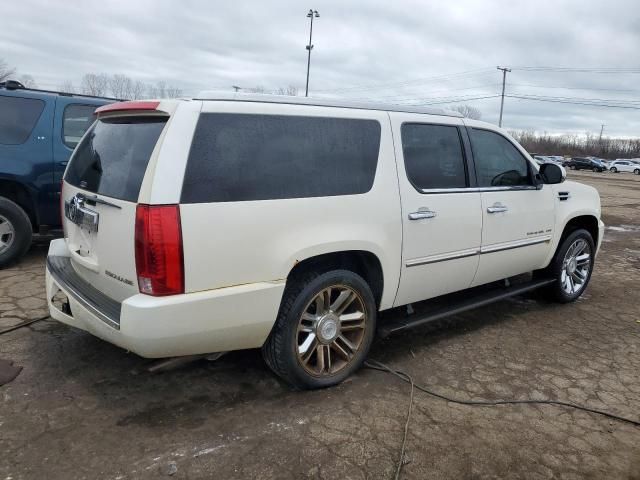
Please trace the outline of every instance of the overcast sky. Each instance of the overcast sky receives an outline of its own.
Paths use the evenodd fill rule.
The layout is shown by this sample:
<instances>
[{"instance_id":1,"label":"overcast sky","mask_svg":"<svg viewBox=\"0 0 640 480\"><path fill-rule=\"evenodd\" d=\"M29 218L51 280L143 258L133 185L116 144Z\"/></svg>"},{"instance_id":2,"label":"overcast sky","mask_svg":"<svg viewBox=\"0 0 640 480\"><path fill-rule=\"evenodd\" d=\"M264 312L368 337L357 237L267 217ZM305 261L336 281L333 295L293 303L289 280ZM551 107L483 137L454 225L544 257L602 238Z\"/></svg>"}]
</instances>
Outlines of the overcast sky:
<instances>
[{"instance_id":1,"label":"overcast sky","mask_svg":"<svg viewBox=\"0 0 640 480\"><path fill-rule=\"evenodd\" d=\"M295 1L254 1L64 0L4 1L0 18L0 57L23 74L31 74L41 88L54 88L69 80L78 86L85 72L121 73L146 82L161 80L180 87L187 96L204 89L231 89L231 84L246 87L261 85L268 89L296 85L304 95L309 24L305 14L310 7L319 10L321 17L315 20L311 69L310 96L333 95L394 103L419 104L465 100L457 103L442 103L442 108L466 103L479 109L486 121L498 123L500 98L469 99L499 94L501 78L497 65L514 67L507 77L507 95L541 96L554 102L525 100L510 97L505 99L504 128L540 131L598 134L604 122L606 135L640 137L640 0L575 1L555 0L503 1L371 1L312 0L316 3ZM556 103L559 98L574 102L621 105L634 108L610 108ZM523 67L589 68L585 72L523 69Z\"/></svg>"}]
</instances>

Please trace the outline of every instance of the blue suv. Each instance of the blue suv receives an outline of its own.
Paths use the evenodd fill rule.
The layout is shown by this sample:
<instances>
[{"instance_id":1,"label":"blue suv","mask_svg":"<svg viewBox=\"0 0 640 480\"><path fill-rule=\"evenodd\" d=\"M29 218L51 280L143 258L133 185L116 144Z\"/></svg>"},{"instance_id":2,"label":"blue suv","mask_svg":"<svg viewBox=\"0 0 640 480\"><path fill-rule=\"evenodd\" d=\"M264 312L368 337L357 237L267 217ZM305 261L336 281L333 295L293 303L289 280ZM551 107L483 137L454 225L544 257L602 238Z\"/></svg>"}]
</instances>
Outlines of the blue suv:
<instances>
[{"instance_id":1,"label":"blue suv","mask_svg":"<svg viewBox=\"0 0 640 480\"><path fill-rule=\"evenodd\" d=\"M18 81L0 82L0 268L19 258L28 250L34 233L44 233L60 227L60 191L61 179L71 154L85 132L94 120L94 110L98 107L116 100L111 99L24 88Z\"/></svg>"}]
</instances>

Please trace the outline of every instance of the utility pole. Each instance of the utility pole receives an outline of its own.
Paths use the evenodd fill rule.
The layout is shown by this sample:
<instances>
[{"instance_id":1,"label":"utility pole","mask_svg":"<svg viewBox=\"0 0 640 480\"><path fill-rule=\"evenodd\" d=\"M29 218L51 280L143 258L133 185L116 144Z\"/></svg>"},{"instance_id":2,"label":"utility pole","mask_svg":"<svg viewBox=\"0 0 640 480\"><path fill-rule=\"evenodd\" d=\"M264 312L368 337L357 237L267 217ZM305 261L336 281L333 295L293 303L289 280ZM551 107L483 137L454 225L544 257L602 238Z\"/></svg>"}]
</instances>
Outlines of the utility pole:
<instances>
[{"instance_id":1,"label":"utility pole","mask_svg":"<svg viewBox=\"0 0 640 480\"><path fill-rule=\"evenodd\" d=\"M500 110L499 123L499 127L502 127L503 108L504 106L505 87L506 81L506 74L507 72L511 72L511 69L504 67L497 66L497 69L502 71L503 75L502 86L501 103Z\"/></svg>"},{"instance_id":2,"label":"utility pole","mask_svg":"<svg viewBox=\"0 0 640 480\"><path fill-rule=\"evenodd\" d=\"M310 27L309 44L305 47L308 51L308 59L306 80L305 97L308 97L309 83L310 59L311 55L311 51L313 47L312 41L313 21L314 17L316 18L320 17L318 11L310 9L306 16L310 19Z\"/></svg>"},{"instance_id":3,"label":"utility pole","mask_svg":"<svg viewBox=\"0 0 640 480\"><path fill-rule=\"evenodd\" d=\"M599 137L599 142L601 145L602 141L603 131L605 126L606 126L605 124L601 124L601 129Z\"/></svg>"},{"instance_id":4,"label":"utility pole","mask_svg":"<svg viewBox=\"0 0 640 480\"><path fill-rule=\"evenodd\" d=\"M233 88L235 92L237 92L242 88L239 86L234 86L236 85L232 86L232 88Z\"/></svg>"}]
</instances>

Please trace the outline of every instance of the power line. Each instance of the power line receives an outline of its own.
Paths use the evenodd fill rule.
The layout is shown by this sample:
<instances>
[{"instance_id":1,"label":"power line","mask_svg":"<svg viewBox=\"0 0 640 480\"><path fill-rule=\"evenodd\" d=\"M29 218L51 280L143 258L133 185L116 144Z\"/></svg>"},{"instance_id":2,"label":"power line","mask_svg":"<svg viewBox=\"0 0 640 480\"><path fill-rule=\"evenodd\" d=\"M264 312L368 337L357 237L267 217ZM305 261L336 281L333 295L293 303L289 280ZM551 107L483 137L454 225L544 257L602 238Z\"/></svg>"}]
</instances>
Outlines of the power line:
<instances>
[{"instance_id":1,"label":"power line","mask_svg":"<svg viewBox=\"0 0 640 480\"><path fill-rule=\"evenodd\" d=\"M505 95L506 97L527 100L547 102L589 106L601 107L610 108L616 108L631 109L640 110L640 105L635 106L633 105L617 105L601 103L579 102L574 101L560 100L551 98L516 95Z\"/></svg>"},{"instance_id":2,"label":"power line","mask_svg":"<svg viewBox=\"0 0 640 480\"><path fill-rule=\"evenodd\" d=\"M472 97L467 97L455 99L451 99L451 98L444 100L432 102L428 101L415 104L406 104L406 106L422 106L443 104L464 102L485 99L492 98L496 98L502 96L499 94L495 94L491 95Z\"/></svg>"},{"instance_id":3,"label":"power line","mask_svg":"<svg viewBox=\"0 0 640 480\"><path fill-rule=\"evenodd\" d=\"M636 93L640 93L640 90L628 89L613 89L609 88L587 87L574 87L562 86L546 85L526 84L510 83L509 86L522 87L542 88L555 89L577 90L592 91L606 91L615 92Z\"/></svg>"},{"instance_id":4,"label":"power line","mask_svg":"<svg viewBox=\"0 0 640 480\"><path fill-rule=\"evenodd\" d=\"M547 72L559 72L563 73L567 72L578 73L590 73L613 74L640 74L640 67L563 67L541 66L511 66L512 70Z\"/></svg>"},{"instance_id":5,"label":"power line","mask_svg":"<svg viewBox=\"0 0 640 480\"><path fill-rule=\"evenodd\" d=\"M393 88L401 86L406 86L414 84L420 84L436 82L440 80L449 80L455 78L469 77L478 76L480 72L487 72L491 70L488 68L481 68L454 73L434 76L396 82L387 82L376 84L372 84L358 85L333 89L320 90L323 92L330 92L334 93L358 90L374 90L388 88Z\"/></svg>"}]
</instances>

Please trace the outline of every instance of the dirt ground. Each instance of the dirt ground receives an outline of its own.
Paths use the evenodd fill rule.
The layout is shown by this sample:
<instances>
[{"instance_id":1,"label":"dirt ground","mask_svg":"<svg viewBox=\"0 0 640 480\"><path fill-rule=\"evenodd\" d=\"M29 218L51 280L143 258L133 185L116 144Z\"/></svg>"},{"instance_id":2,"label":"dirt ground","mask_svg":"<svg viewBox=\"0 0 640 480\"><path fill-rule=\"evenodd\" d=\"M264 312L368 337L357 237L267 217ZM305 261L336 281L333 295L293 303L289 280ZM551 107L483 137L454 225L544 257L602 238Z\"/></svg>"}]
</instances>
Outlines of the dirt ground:
<instances>
[{"instance_id":1,"label":"dirt ground","mask_svg":"<svg viewBox=\"0 0 640 480\"><path fill-rule=\"evenodd\" d=\"M181 479L212 478L292 478L392 479L399 455L409 397L409 387L390 375L365 369L340 386L322 391L296 392L279 382L265 367L258 351L233 352L216 362L201 361L175 371L160 374L136 373L147 361L79 331L49 320L0 336L0 356L25 367L13 382L0 388L0 479L132 479L170 476ZM570 173L571 177L592 185L600 191L607 231L589 288L581 300L568 306L548 303L538 295L511 299L457 317L445 327L418 329L375 342L371 357L409 372L416 381L442 393L464 399L549 398L571 401L640 420L640 177L629 174ZM416 393L402 478L423 479L557 478L640 479L640 428L588 413L551 406L467 407ZM43 272L47 245L38 243L18 266L0 272L0 329L46 313Z\"/></svg>"}]
</instances>

